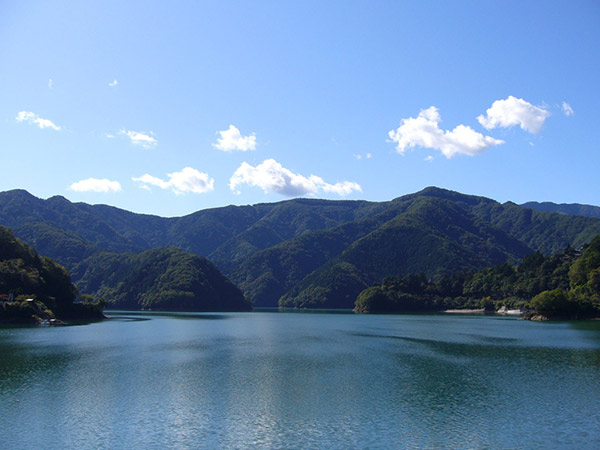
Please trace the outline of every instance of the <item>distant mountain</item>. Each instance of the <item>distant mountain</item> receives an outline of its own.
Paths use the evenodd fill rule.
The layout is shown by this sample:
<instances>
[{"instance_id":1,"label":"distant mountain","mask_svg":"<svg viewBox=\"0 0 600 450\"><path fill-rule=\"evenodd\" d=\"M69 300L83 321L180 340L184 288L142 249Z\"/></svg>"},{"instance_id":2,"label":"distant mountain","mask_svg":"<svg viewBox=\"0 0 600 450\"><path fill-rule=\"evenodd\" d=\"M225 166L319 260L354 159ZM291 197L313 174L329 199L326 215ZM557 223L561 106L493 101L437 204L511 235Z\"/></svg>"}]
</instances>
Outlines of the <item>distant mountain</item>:
<instances>
[{"instance_id":1,"label":"distant mountain","mask_svg":"<svg viewBox=\"0 0 600 450\"><path fill-rule=\"evenodd\" d=\"M208 209L178 218L164 218L133 213L109 206L72 203L61 197L40 200L21 190L0 193L0 223L12 228L17 235L44 254L51 256L73 271L73 278L83 292L98 292L98 287L90 285L81 264L85 260L88 270L98 264L101 252L135 253L166 246L171 246L208 258L238 285L255 306L352 307L359 291L387 276L421 272L434 279L455 271L477 269L506 262L515 263L534 250L549 255L562 250L568 245L578 247L591 241L600 231L600 219L537 211L508 202L504 204L488 199L432 187L387 202L335 201L312 199L296 199L274 203Z\"/></svg>"},{"instance_id":2,"label":"distant mountain","mask_svg":"<svg viewBox=\"0 0 600 450\"><path fill-rule=\"evenodd\" d=\"M528 202L521 205L523 207L533 209L538 211L553 212L569 215L590 217L595 218L600 218L600 207L591 205L581 204L573 203L575 204L558 204L550 202Z\"/></svg>"}]
</instances>

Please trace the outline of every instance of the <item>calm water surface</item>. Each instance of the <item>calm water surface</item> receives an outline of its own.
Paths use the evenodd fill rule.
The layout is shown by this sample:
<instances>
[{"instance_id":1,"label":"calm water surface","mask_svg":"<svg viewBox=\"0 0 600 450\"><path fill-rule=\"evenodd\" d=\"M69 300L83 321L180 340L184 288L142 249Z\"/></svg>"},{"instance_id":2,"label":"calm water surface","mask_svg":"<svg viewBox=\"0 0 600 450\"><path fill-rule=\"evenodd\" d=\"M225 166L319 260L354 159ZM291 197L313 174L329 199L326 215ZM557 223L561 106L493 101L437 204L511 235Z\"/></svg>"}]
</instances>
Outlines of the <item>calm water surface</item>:
<instances>
[{"instance_id":1,"label":"calm water surface","mask_svg":"<svg viewBox=\"0 0 600 450\"><path fill-rule=\"evenodd\" d=\"M99 449L167 448L398 449L600 449L600 322L561 323L532 323L497 317L471 316L378 316L345 314L251 313L209 314L134 313L111 313L112 320L90 325L58 328L0 328L0 449Z\"/></svg>"}]
</instances>

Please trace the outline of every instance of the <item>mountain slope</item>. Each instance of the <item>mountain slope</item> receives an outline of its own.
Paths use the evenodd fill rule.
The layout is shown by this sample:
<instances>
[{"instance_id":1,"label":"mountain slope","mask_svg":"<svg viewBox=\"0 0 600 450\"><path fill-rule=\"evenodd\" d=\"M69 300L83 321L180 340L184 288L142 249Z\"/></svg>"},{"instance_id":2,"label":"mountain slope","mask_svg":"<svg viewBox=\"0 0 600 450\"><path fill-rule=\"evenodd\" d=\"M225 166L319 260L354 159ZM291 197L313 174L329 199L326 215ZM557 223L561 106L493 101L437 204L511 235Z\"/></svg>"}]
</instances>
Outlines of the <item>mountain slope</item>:
<instances>
[{"instance_id":1,"label":"mountain slope","mask_svg":"<svg viewBox=\"0 0 600 450\"><path fill-rule=\"evenodd\" d=\"M0 320L32 321L32 316L39 316L37 320L55 318L54 314L60 318L67 319L97 319L102 318L102 304L94 304L74 303L77 291L71 280L70 276L64 268L48 258L42 257L32 248L19 241L8 228L0 226L0 292L4 301L0 303ZM34 301L20 301L19 296L36 300Z\"/></svg>"},{"instance_id":2,"label":"mountain slope","mask_svg":"<svg viewBox=\"0 0 600 450\"><path fill-rule=\"evenodd\" d=\"M221 273L215 266L206 259L172 247L163 247L135 254L98 253L82 262L78 268L80 272L80 289L106 299L109 307L121 309L139 309L193 311L245 311L252 309L240 290L225 277Z\"/></svg>"},{"instance_id":3,"label":"mountain slope","mask_svg":"<svg viewBox=\"0 0 600 450\"><path fill-rule=\"evenodd\" d=\"M434 278L460 270L477 269L509 261L516 262L532 250L514 238L482 221L449 200L426 196L415 198L405 212L393 218L348 246L337 259L339 263L324 267L300 282L296 289L290 292L281 299L282 306L308 306L312 292L313 306L332 307L347 299L342 307L351 308L356 295L369 284L378 282L386 276L422 272ZM337 273L341 270L344 274L342 284Z\"/></svg>"}]
</instances>

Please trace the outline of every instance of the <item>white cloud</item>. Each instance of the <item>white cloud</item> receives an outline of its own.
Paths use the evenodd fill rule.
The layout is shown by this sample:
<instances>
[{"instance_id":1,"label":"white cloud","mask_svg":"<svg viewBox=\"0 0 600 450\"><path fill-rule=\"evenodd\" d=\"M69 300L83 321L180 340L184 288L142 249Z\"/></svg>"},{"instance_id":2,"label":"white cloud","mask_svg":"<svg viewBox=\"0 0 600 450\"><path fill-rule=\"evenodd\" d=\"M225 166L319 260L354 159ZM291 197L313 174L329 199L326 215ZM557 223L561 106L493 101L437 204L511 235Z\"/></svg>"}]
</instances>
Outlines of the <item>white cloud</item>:
<instances>
[{"instance_id":1,"label":"white cloud","mask_svg":"<svg viewBox=\"0 0 600 450\"><path fill-rule=\"evenodd\" d=\"M372 154L370 153L366 153L364 156L360 154L353 154L354 157L358 160L362 160L363 158L367 159L371 159L372 158Z\"/></svg>"},{"instance_id":2,"label":"white cloud","mask_svg":"<svg viewBox=\"0 0 600 450\"><path fill-rule=\"evenodd\" d=\"M367 153L366 156L367 159L371 159L372 158L372 154L371 153Z\"/></svg>"},{"instance_id":3,"label":"white cloud","mask_svg":"<svg viewBox=\"0 0 600 450\"><path fill-rule=\"evenodd\" d=\"M159 143L154 137L150 136L154 133L147 134L140 132L134 131L120 130L118 134L127 136L133 144L141 146L145 148L151 148L157 145Z\"/></svg>"},{"instance_id":4,"label":"white cloud","mask_svg":"<svg viewBox=\"0 0 600 450\"><path fill-rule=\"evenodd\" d=\"M38 115L32 112L22 111L17 114L16 121L19 122L27 122L31 124L35 124L42 129L47 128L51 128L56 131L61 130L61 127L56 125L51 121L47 119L40 118Z\"/></svg>"},{"instance_id":5,"label":"white cloud","mask_svg":"<svg viewBox=\"0 0 600 450\"><path fill-rule=\"evenodd\" d=\"M418 147L439 150L448 158L461 154L472 156L482 152L490 147L504 143L504 141L485 136L464 125L459 125L451 131L439 129L440 115L436 107L432 106L419 113L418 117L414 118L403 119L399 128L389 131L390 140L396 143L396 150L403 155L407 149Z\"/></svg>"},{"instance_id":6,"label":"white cloud","mask_svg":"<svg viewBox=\"0 0 600 450\"><path fill-rule=\"evenodd\" d=\"M48 81L48 88L52 88L53 86L53 80L50 78Z\"/></svg>"},{"instance_id":7,"label":"white cloud","mask_svg":"<svg viewBox=\"0 0 600 450\"><path fill-rule=\"evenodd\" d=\"M149 190L152 185L163 189L170 189L176 194L182 194L188 192L199 194L209 192L214 190L214 179L209 178L208 174L200 172L190 167L184 167L181 171L167 174L169 178L168 181L146 174L140 177L133 177L132 180L141 184L142 188Z\"/></svg>"},{"instance_id":8,"label":"white cloud","mask_svg":"<svg viewBox=\"0 0 600 450\"><path fill-rule=\"evenodd\" d=\"M254 132L248 136L242 136L238 128L231 124L227 130L223 131L218 131L221 137L217 139L217 143L212 145L216 148L223 151L227 151L238 150L242 151L255 150L256 146L256 137Z\"/></svg>"},{"instance_id":9,"label":"white cloud","mask_svg":"<svg viewBox=\"0 0 600 450\"><path fill-rule=\"evenodd\" d=\"M492 105L486 112L486 116L481 115L477 117L478 122L487 129L493 129L497 127L507 128L515 125L519 125L524 130L534 134L540 131L546 119L550 116L550 112L541 107L537 107L526 101L509 95L508 99L495 101Z\"/></svg>"},{"instance_id":10,"label":"white cloud","mask_svg":"<svg viewBox=\"0 0 600 450\"><path fill-rule=\"evenodd\" d=\"M430 155L426 157L425 160L425 161L429 162L433 161L434 157Z\"/></svg>"},{"instance_id":11,"label":"white cloud","mask_svg":"<svg viewBox=\"0 0 600 450\"><path fill-rule=\"evenodd\" d=\"M570 116L574 115L574 111L573 109L567 102L563 101L562 104L562 108L563 112L566 116Z\"/></svg>"},{"instance_id":12,"label":"white cloud","mask_svg":"<svg viewBox=\"0 0 600 450\"><path fill-rule=\"evenodd\" d=\"M121 186L119 182L115 181L111 181L107 179L88 178L72 184L69 188L70 190L78 192L117 192L121 191Z\"/></svg>"},{"instance_id":13,"label":"white cloud","mask_svg":"<svg viewBox=\"0 0 600 450\"><path fill-rule=\"evenodd\" d=\"M110 87L114 87L118 85L118 81L115 79L113 81L108 83L108 84Z\"/></svg>"},{"instance_id":14,"label":"white cloud","mask_svg":"<svg viewBox=\"0 0 600 450\"><path fill-rule=\"evenodd\" d=\"M277 162L273 159L267 159L260 164L254 167L244 161L230 179L229 187L233 191L239 193L238 187L243 184L259 187L266 193L276 193L287 196L315 195L319 192L334 193L341 196L344 196L356 191L362 192L361 186L355 182L345 181L334 184L327 183L320 177L313 175L307 177L294 173Z\"/></svg>"}]
</instances>

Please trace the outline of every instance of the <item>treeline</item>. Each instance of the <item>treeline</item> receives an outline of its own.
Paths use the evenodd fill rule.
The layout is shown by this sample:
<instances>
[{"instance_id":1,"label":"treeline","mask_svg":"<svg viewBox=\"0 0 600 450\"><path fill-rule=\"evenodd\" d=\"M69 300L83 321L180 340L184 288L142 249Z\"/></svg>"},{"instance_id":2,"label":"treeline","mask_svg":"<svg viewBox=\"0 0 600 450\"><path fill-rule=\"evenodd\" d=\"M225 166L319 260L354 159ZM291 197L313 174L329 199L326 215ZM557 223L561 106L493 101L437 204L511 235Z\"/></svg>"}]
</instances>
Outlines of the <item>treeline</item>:
<instances>
[{"instance_id":1,"label":"treeline","mask_svg":"<svg viewBox=\"0 0 600 450\"><path fill-rule=\"evenodd\" d=\"M27 322L57 319L91 319L102 318L103 302L75 302L77 295L77 290L71 281L69 273L62 267L49 258L39 256L35 250L16 239L10 230L0 225L0 320L29 321Z\"/></svg>"},{"instance_id":2,"label":"treeline","mask_svg":"<svg viewBox=\"0 0 600 450\"><path fill-rule=\"evenodd\" d=\"M597 236L583 252L570 247L550 257L537 252L526 257L516 266L505 264L477 271L461 272L432 281L423 274L413 274L406 276L386 277L380 285L367 288L359 294L355 304L355 312L415 312L440 311L448 309L482 309L493 311L503 306L510 308L531 308L538 314L550 318L578 318L600 316L600 236Z\"/></svg>"}]
</instances>

